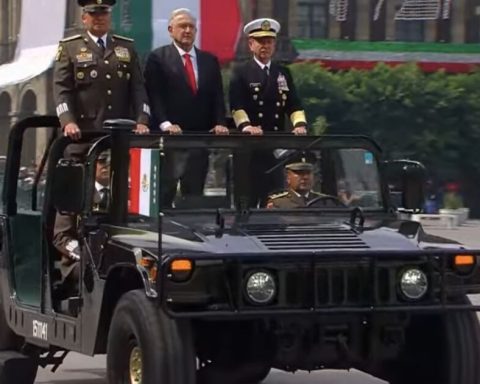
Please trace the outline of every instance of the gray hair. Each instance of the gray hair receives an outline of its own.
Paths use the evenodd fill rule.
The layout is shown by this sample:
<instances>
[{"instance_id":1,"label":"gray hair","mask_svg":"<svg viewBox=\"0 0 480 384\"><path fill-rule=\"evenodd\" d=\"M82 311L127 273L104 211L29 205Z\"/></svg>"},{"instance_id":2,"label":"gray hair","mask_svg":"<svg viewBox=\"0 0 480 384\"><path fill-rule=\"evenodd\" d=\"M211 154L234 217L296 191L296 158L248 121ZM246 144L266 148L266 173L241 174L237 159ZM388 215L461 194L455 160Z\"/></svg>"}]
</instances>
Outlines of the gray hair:
<instances>
[{"instance_id":1,"label":"gray hair","mask_svg":"<svg viewBox=\"0 0 480 384\"><path fill-rule=\"evenodd\" d=\"M192 18L194 22L195 26L197 24L197 20L195 16L193 14L190 9L186 8L179 8L174 10L173 10L170 16L168 25L171 26L174 18L180 15L186 15Z\"/></svg>"}]
</instances>

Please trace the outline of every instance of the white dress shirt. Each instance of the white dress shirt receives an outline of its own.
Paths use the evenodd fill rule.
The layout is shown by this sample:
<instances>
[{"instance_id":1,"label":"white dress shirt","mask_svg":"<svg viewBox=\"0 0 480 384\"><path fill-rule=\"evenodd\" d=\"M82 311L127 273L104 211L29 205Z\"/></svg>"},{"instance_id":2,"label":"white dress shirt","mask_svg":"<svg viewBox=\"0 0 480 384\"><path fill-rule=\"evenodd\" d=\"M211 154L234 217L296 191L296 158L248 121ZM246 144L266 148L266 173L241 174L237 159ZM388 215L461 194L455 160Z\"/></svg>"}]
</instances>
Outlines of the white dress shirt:
<instances>
[{"instance_id":1,"label":"white dress shirt","mask_svg":"<svg viewBox=\"0 0 480 384\"><path fill-rule=\"evenodd\" d=\"M104 35L100 37L94 36L91 32L87 30L87 33L92 40L97 46L98 44L98 40L99 38L102 39L105 49L107 46L107 34L104 34Z\"/></svg>"}]
</instances>

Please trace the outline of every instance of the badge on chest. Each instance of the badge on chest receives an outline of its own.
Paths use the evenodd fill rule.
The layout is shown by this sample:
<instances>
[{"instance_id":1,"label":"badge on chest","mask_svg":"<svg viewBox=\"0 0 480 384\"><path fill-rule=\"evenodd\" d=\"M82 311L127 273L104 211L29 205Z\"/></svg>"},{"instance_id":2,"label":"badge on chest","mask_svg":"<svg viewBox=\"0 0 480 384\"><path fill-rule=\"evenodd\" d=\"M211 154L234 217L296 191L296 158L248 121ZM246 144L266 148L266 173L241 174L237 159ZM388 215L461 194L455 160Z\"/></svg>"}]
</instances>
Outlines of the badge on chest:
<instances>
[{"instance_id":1,"label":"badge on chest","mask_svg":"<svg viewBox=\"0 0 480 384\"><path fill-rule=\"evenodd\" d=\"M130 62L131 60L130 52L129 52L128 48L127 48L119 46L117 47L115 47L114 50L116 56L119 61L124 62Z\"/></svg>"},{"instance_id":2,"label":"badge on chest","mask_svg":"<svg viewBox=\"0 0 480 384\"><path fill-rule=\"evenodd\" d=\"M277 82L278 88L279 91L283 91L288 92L289 90L288 84L286 79L284 75L280 73L277 78Z\"/></svg>"},{"instance_id":3,"label":"badge on chest","mask_svg":"<svg viewBox=\"0 0 480 384\"><path fill-rule=\"evenodd\" d=\"M84 63L88 63L93 61L93 53L84 51L76 55L76 59L77 63L81 64Z\"/></svg>"}]
</instances>

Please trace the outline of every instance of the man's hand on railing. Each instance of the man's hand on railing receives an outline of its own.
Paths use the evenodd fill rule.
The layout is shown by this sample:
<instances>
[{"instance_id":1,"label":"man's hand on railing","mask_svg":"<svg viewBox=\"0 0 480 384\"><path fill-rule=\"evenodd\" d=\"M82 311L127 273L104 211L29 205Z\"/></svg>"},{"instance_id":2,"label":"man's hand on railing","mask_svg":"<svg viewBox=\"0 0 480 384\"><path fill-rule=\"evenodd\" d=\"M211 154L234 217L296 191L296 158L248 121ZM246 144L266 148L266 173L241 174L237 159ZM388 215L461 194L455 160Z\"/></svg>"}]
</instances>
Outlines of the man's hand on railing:
<instances>
[{"instance_id":1,"label":"man's hand on railing","mask_svg":"<svg viewBox=\"0 0 480 384\"><path fill-rule=\"evenodd\" d=\"M228 135L229 133L229 132L228 128L222 125L216 125L210 132L214 133L216 135Z\"/></svg>"},{"instance_id":2,"label":"man's hand on railing","mask_svg":"<svg viewBox=\"0 0 480 384\"><path fill-rule=\"evenodd\" d=\"M242 130L243 133L247 133L251 135L263 135L263 131L261 127L259 126L252 126L251 125L244 127Z\"/></svg>"},{"instance_id":3,"label":"man's hand on railing","mask_svg":"<svg viewBox=\"0 0 480 384\"><path fill-rule=\"evenodd\" d=\"M64 136L68 136L70 139L75 140L79 140L81 137L81 132L78 125L77 124L72 122L65 125L63 132L64 132Z\"/></svg>"},{"instance_id":4,"label":"man's hand on railing","mask_svg":"<svg viewBox=\"0 0 480 384\"><path fill-rule=\"evenodd\" d=\"M143 124L136 124L136 128L134 132L137 134L148 134L149 132L149 127Z\"/></svg>"}]
</instances>

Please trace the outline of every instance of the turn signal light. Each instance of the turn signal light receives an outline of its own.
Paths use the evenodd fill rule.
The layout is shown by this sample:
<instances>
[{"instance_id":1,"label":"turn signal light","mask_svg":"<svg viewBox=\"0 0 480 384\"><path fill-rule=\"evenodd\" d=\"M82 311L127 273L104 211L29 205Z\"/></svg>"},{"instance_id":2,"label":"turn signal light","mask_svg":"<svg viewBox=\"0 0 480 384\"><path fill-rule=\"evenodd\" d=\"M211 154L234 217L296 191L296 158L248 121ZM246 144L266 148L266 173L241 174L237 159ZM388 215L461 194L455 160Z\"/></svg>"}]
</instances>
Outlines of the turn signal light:
<instances>
[{"instance_id":1,"label":"turn signal light","mask_svg":"<svg viewBox=\"0 0 480 384\"><path fill-rule=\"evenodd\" d=\"M453 260L454 267L459 274L464 275L468 275L474 271L476 263L476 257L472 255L464 254L455 255L455 256Z\"/></svg>"},{"instance_id":2,"label":"turn signal light","mask_svg":"<svg viewBox=\"0 0 480 384\"><path fill-rule=\"evenodd\" d=\"M171 271L174 272L188 272L192 270L192 262L189 260L178 259L180 260L174 260L171 264Z\"/></svg>"},{"instance_id":3,"label":"turn signal light","mask_svg":"<svg viewBox=\"0 0 480 384\"><path fill-rule=\"evenodd\" d=\"M176 259L171 262L170 267L170 273L169 275L172 280L176 282L184 282L190 279L192 275L193 271L193 261L186 259Z\"/></svg>"},{"instance_id":4,"label":"turn signal light","mask_svg":"<svg viewBox=\"0 0 480 384\"><path fill-rule=\"evenodd\" d=\"M456 255L454 261L455 266L460 267L469 266L473 266L475 263L475 259L473 255Z\"/></svg>"}]
</instances>

